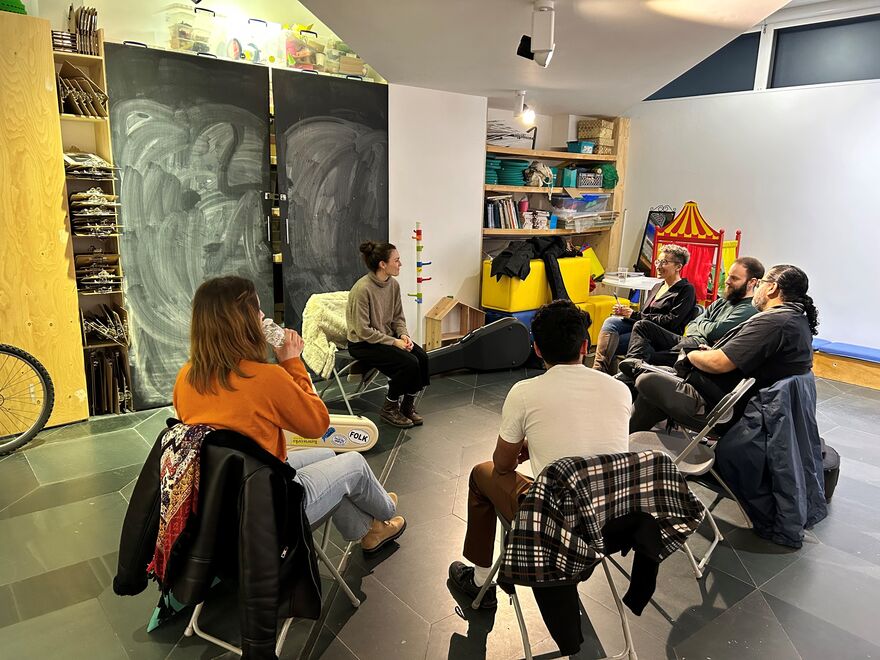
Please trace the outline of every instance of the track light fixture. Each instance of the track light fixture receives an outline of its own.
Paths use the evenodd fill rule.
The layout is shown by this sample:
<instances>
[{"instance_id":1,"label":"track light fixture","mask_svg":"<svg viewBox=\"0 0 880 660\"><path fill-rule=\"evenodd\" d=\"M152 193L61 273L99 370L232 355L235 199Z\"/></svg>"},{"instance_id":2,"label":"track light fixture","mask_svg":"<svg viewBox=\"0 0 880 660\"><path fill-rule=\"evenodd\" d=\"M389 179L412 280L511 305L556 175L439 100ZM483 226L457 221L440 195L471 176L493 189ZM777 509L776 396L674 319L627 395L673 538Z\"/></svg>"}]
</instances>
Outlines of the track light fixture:
<instances>
[{"instance_id":1,"label":"track light fixture","mask_svg":"<svg viewBox=\"0 0 880 660\"><path fill-rule=\"evenodd\" d=\"M517 55L534 61L540 66L545 68L549 65L555 51L555 9L554 0L534 0L532 19L532 35L523 35L518 46Z\"/></svg>"},{"instance_id":2,"label":"track light fixture","mask_svg":"<svg viewBox=\"0 0 880 660\"><path fill-rule=\"evenodd\" d=\"M525 125L532 125L535 120L535 111L525 103L526 90L518 90L515 92L514 115L515 117L520 119Z\"/></svg>"}]
</instances>

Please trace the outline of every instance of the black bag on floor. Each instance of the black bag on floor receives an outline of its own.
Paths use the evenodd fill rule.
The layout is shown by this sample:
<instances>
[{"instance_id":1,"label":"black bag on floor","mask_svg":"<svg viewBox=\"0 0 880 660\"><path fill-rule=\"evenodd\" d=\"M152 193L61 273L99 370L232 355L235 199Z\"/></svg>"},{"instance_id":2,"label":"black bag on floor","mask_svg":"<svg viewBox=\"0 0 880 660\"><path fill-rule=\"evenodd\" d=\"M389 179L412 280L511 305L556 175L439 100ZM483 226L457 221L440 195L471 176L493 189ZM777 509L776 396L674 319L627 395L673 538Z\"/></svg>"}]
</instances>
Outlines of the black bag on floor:
<instances>
[{"instance_id":1,"label":"black bag on floor","mask_svg":"<svg viewBox=\"0 0 880 660\"><path fill-rule=\"evenodd\" d=\"M830 501L836 487L839 478L840 462L840 457L837 451L833 448L826 445L824 439L820 438L823 464L824 482L824 489L826 501Z\"/></svg>"}]
</instances>

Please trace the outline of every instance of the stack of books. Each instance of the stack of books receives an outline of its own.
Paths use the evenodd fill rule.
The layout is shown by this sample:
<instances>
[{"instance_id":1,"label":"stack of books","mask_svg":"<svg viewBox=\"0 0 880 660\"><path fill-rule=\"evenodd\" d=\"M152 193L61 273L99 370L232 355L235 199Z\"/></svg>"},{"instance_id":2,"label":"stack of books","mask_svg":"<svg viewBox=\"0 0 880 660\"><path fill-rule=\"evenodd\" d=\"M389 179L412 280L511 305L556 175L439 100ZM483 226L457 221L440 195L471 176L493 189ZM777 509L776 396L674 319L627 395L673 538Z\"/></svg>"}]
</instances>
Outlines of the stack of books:
<instances>
[{"instance_id":1,"label":"stack of books","mask_svg":"<svg viewBox=\"0 0 880 660\"><path fill-rule=\"evenodd\" d=\"M523 224L522 220L519 216L511 195L501 195L503 196L486 197L486 214L484 218L484 227L491 229L518 229L523 228Z\"/></svg>"}]
</instances>

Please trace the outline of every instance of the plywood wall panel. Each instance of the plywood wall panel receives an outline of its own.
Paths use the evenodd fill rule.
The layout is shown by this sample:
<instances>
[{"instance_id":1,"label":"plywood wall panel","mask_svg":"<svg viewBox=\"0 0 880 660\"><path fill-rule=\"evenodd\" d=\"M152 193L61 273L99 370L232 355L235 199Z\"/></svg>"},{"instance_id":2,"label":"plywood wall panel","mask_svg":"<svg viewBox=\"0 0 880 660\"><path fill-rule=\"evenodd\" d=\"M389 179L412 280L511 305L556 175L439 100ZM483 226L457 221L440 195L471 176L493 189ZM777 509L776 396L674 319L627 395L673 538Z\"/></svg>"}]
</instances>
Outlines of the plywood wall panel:
<instances>
[{"instance_id":1,"label":"plywood wall panel","mask_svg":"<svg viewBox=\"0 0 880 660\"><path fill-rule=\"evenodd\" d=\"M49 21L7 13L0 13L0 118L0 342L13 344L35 355L48 370L55 386L55 405L49 426L88 418L88 411L82 347L71 245L64 207L64 172Z\"/></svg>"}]
</instances>

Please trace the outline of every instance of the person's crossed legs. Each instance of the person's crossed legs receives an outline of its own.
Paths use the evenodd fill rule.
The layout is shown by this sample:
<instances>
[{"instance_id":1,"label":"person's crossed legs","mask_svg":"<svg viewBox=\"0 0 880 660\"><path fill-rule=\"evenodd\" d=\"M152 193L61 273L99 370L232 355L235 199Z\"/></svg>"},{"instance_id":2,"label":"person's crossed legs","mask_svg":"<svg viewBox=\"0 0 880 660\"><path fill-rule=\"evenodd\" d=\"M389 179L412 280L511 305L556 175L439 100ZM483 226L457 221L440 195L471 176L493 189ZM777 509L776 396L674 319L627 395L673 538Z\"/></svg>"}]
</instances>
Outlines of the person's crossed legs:
<instances>
[{"instance_id":1,"label":"person's crossed legs","mask_svg":"<svg viewBox=\"0 0 880 660\"><path fill-rule=\"evenodd\" d=\"M364 552L371 552L402 534L406 525L404 518L396 515L396 502L384 489L362 456L356 452L347 452L337 456L331 449L317 448L290 452L287 462L297 470L296 481L302 485L305 491L305 512L310 523L314 524L331 517L336 528L347 541L361 540Z\"/></svg>"}]
</instances>

